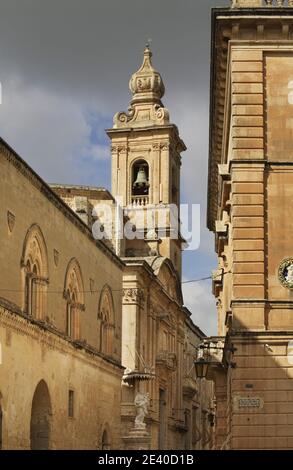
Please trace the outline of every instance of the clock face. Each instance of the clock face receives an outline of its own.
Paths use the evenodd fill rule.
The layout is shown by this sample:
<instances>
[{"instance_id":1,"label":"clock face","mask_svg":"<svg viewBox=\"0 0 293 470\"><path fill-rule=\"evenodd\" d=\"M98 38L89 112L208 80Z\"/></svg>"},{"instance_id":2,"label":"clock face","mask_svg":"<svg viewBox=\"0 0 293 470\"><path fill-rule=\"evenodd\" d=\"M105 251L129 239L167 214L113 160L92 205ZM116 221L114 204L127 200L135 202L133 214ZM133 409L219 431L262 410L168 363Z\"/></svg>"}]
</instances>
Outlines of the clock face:
<instances>
[{"instance_id":1,"label":"clock face","mask_svg":"<svg viewBox=\"0 0 293 470\"><path fill-rule=\"evenodd\" d=\"M288 258L284 260L280 264L279 268L278 275L280 281L283 286L289 288L289 289L293 289L293 258Z\"/></svg>"}]
</instances>

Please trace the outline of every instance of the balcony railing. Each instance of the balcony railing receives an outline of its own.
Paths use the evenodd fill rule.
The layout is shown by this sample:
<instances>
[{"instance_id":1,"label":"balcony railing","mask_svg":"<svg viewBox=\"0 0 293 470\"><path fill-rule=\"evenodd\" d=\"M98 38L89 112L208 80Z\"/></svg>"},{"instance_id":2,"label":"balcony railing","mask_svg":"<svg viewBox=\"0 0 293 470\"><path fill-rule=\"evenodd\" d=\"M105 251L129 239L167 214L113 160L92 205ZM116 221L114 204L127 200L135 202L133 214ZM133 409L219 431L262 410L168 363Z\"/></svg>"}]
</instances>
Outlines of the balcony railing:
<instances>
[{"instance_id":1,"label":"balcony railing","mask_svg":"<svg viewBox=\"0 0 293 470\"><path fill-rule=\"evenodd\" d=\"M146 206L149 202L149 196L145 195L146 196L133 196L131 197L131 201L132 205L136 207L139 206Z\"/></svg>"},{"instance_id":2,"label":"balcony railing","mask_svg":"<svg viewBox=\"0 0 293 470\"><path fill-rule=\"evenodd\" d=\"M271 7L293 7L293 0L232 0L232 7L235 8L252 8Z\"/></svg>"}]
</instances>

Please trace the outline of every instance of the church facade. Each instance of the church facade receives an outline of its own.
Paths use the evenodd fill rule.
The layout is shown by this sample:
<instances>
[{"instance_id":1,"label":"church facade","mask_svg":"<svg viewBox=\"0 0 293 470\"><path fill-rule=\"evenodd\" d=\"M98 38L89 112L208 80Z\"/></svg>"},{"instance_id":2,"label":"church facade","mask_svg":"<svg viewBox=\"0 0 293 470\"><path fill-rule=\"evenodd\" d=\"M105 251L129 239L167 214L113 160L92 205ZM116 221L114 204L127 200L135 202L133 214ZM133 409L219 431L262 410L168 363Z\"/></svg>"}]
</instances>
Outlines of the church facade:
<instances>
[{"instance_id":1,"label":"church facade","mask_svg":"<svg viewBox=\"0 0 293 470\"><path fill-rule=\"evenodd\" d=\"M218 340L223 345L224 351L217 364L211 367L209 373L215 380L217 407L215 448L220 449L293 449L293 372L292 349L293 341L292 292L293 285L292 224L293 175L292 170L293 138L293 47L292 1L233 0L231 8L214 9L212 13L212 66L208 216L208 226L215 234L215 243L219 264L214 276L213 287L218 307Z\"/></svg>"},{"instance_id":2,"label":"church facade","mask_svg":"<svg viewBox=\"0 0 293 470\"><path fill-rule=\"evenodd\" d=\"M111 141L112 159L112 194L104 188L46 184L3 140L0 144L0 244L0 443L2 449L186 449L212 448L214 444L214 407L213 382L196 380L194 366L197 348L206 336L191 320L191 313L184 305L181 289L181 253L183 241L176 224L179 218L181 152L186 148L161 101L165 89L162 78L152 65L150 49L146 47L141 68L130 79L132 98L129 112L115 114L113 128L107 131Z\"/></svg>"}]
</instances>

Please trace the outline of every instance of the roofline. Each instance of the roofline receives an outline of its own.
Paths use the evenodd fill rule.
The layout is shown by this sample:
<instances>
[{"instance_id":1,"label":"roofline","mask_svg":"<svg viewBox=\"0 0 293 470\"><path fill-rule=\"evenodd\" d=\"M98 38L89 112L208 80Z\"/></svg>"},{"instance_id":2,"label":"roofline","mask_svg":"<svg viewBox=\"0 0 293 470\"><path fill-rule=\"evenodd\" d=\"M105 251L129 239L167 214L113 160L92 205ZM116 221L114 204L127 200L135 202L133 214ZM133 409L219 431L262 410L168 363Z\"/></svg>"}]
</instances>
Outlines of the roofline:
<instances>
[{"instance_id":1,"label":"roofline","mask_svg":"<svg viewBox=\"0 0 293 470\"><path fill-rule=\"evenodd\" d=\"M182 146L182 152L187 150L187 148L184 142L180 136L178 127L174 124L170 123L171 124L157 125L141 127L131 127L111 128L105 129L105 131L109 137L114 134L128 133L133 132L137 133L138 132L146 132L171 129L175 131L180 142Z\"/></svg>"},{"instance_id":2,"label":"roofline","mask_svg":"<svg viewBox=\"0 0 293 470\"><path fill-rule=\"evenodd\" d=\"M185 319L185 321L194 333L195 333L201 338L199 339L203 339L207 338L207 335L203 332L199 326L194 323L190 315L192 314L188 308L187 307L183 307L183 308L189 316Z\"/></svg>"},{"instance_id":3,"label":"roofline","mask_svg":"<svg viewBox=\"0 0 293 470\"><path fill-rule=\"evenodd\" d=\"M212 160L211 156L212 152L212 135L213 131L212 126L212 113L214 105L213 83L214 73L214 49L215 29L214 24L215 26L216 11L219 9L211 9L211 39L210 62L210 85L209 116L209 133L208 168L207 194L207 226L209 230L212 230L212 227L210 219L210 212L211 210L210 205L211 201L209 196L210 194L210 182L211 176Z\"/></svg>"},{"instance_id":4,"label":"roofline","mask_svg":"<svg viewBox=\"0 0 293 470\"><path fill-rule=\"evenodd\" d=\"M90 229L80 218L56 193L24 160L1 136L0 138L0 143L16 160L18 164L14 164L13 160L9 158L10 162L17 168L18 172L22 166L23 169L22 174L26 177L30 175L39 183L40 187L32 181L36 188L41 190L42 194L59 210L61 209L66 217L84 234L99 248L120 267L124 267L124 262L101 240L95 240ZM0 152L1 154L1 147Z\"/></svg>"},{"instance_id":5,"label":"roofline","mask_svg":"<svg viewBox=\"0 0 293 470\"><path fill-rule=\"evenodd\" d=\"M131 267L142 268L150 275L155 276L153 271L149 263L142 257L127 257L123 256L125 257L121 257L125 267Z\"/></svg>"},{"instance_id":6,"label":"roofline","mask_svg":"<svg viewBox=\"0 0 293 470\"><path fill-rule=\"evenodd\" d=\"M107 188L102 187L98 187L83 185L64 184L52 183L48 183L51 188L54 189L68 189L85 191L98 192L96 193L102 192L109 196L109 199L115 200L113 196Z\"/></svg>"},{"instance_id":7,"label":"roofline","mask_svg":"<svg viewBox=\"0 0 293 470\"><path fill-rule=\"evenodd\" d=\"M3 309L20 317L29 324L33 327L37 327L40 331L45 331L55 336L81 351L94 356L111 364L121 370L125 369L121 362L113 358L102 353L95 348L89 343L68 338L64 332L56 326L52 324L44 322L43 321L25 313L18 306L7 299L0 297L0 309Z\"/></svg>"},{"instance_id":8,"label":"roofline","mask_svg":"<svg viewBox=\"0 0 293 470\"><path fill-rule=\"evenodd\" d=\"M108 135L112 133L120 133L133 131L137 132L159 130L172 129L176 129L178 132L178 128L175 124L169 123L171 124L156 125L140 127L129 127L109 128L105 129L105 131Z\"/></svg>"}]
</instances>

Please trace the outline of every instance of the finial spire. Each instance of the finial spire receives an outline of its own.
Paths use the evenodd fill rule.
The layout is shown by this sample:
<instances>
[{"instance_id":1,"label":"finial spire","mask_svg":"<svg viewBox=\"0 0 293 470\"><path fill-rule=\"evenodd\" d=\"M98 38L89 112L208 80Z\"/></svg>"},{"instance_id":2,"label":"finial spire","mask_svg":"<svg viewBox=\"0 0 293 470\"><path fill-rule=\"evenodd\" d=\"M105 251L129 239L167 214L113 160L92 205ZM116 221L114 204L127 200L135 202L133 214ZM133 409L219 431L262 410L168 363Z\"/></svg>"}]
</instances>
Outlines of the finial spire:
<instances>
[{"instance_id":1,"label":"finial spire","mask_svg":"<svg viewBox=\"0 0 293 470\"><path fill-rule=\"evenodd\" d=\"M132 94L132 99L127 113L123 112L117 113L114 117L114 127L117 128L130 126L135 127L142 127L166 124L170 122L169 113L167 109L162 105L161 99L164 95L165 89L161 75L155 69L152 64L152 53L150 49L151 38L147 40L143 54L143 59L142 64L138 71L133 74L129 83L129 87Z\"/></svg>"},{"instance_id":2,"label":"finial spire","mask_svg":"<svg viewBox=\"0 0 293 470\"><path fill-rule=\"evenodd\" d=\"M146 46L145 47L146 49L150 49L151 43L152 43L152 39L150 38L148 38L146 42Z\"/></svg>"}]
</instances>

